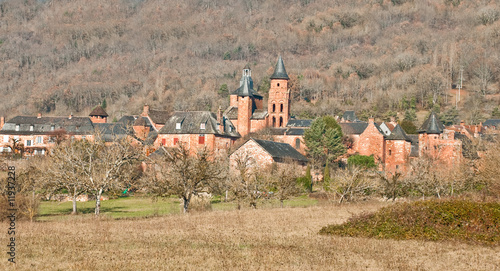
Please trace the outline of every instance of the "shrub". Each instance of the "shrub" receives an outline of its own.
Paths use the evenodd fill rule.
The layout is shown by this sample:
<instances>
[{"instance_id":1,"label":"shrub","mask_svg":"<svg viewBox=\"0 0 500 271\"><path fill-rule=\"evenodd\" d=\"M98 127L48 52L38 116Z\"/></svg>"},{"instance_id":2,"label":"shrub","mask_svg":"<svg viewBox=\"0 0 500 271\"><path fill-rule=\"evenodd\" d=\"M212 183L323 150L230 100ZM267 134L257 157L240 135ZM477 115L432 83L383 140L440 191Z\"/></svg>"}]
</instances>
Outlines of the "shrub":
<instances>
[{"instance_id":1,"label":"shrub","mask_svg":"<svg viewBox=\"0 0 500 271\"><path fill-rule=\"evenodd\" d=\"M346 236L399 239L397 240L409 239L432 240L432 241L447 240L494 245L500 245L500 203L475 202L466 200L451 199L449 200L441 200L419 201L411 203L402 203L383 208L373 214L364 214L353 217L343 224L339 225L330 225L321 229L320 234L330 234Z\"/></svg>"},{"instance_id":2,"label":"shrub","mask_svg":"<svg viewBox=\"0 0 500 271\"><path fill-rule=\"evenodd\" d=\"M375 168L376 166L375 161L373 156L357 155L353 155L348 158L348 165L351 166L356 166L364 168Z\"/></svg>"}]
</instances>

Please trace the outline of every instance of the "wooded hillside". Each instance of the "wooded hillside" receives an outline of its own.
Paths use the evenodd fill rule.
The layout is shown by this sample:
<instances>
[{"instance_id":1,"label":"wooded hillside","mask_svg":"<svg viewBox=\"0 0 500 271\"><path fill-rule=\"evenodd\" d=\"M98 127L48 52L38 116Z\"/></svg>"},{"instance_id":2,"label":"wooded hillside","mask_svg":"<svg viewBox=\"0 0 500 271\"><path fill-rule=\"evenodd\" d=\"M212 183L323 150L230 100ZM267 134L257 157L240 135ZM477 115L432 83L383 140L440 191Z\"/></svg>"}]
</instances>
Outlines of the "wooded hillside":
<instances>
[{"instance_id":1,"label":"wooded hillside","mask_svg":"<svg viewBox=\"0 0 500 271\"><path fill-rule=\"evenodd\" d=\"M229 105L224 83L230 91L237 88L243 67L249 63L255 84L265 94L278 54L282 55L293 85L292 115L307 117L354 108L364 117L369 114L382 117L395 111L403 112L409 109L450 109L455 97L447 95L453 84L459 83L460 68L463 67L463 85L468 94L459 107L462 118L469 122L476 122L488 117L499 103L500 55L500 0L474 0L356 0L338 1L316 0L194 0L148 1L134 0L86 1L0 0L0 94L3 98L0 104L0 114L9 118L19 114L65 114L86 115L93 107L106 99L109 115L118 118L123 114L140 113L142 105L146 103L157 109L194 110L213 110Z\"/></svg>"}]
</instances>

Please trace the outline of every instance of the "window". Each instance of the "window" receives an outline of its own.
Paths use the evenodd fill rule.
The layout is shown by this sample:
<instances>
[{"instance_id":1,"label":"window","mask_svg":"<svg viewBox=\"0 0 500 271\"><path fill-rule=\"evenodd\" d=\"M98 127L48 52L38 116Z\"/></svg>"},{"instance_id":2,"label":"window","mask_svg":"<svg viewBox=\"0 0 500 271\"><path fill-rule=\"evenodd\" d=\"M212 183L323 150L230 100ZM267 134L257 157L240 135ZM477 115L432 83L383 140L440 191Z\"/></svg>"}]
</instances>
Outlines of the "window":
<instances>
[{"instance_id":1,"label":"window","mask_svg":"<svg viewBox=\"0 0 500 271\"><path fill-rule=\"evenodd\" d=\"M391 150L388 150L388 154L390 157L391 153Z\"/></svg>"},{"instance_id":2,"label":"window","mask_svg":"<svg viewBox=\"0 0 500 271\"><path fill-rule=\"evenodd\" d=\"M205 130L206 126L206 124L205 123L201 123L200 125L200 129L203 130Z\"/></svg>"},{"instance_id":3,"label":"window","mask_svg":"<svg viewBox=\"0 0 500 271\"><path fill-rule=\"evenodd\" d=\"M280 104L280 112L283 112L283 108L284 108L283 104Z\"/></svg>"},{"instance_id":4,"label":"window","mask_svg":"<svg viewBox=\"0 0 500 271\"><path fill-rule=\"evenodd\" d=\"M51 125L51 131L54 131L55 130L55 126L53 125Z\"/></svg>"},{"instance_id":5,"label":"window","mask_svg":"<svg viewBox=\"0 0 500 271\"><path fill-rule=\"evenodd\" d=\"M43 142L43 137L41 136L37 136L36 139L36 143L38 144L42 144Z\"/></svg>"},{"instance_id":6,"label":"window","mask_svg":"<svg viewBox=\"0 0 500 271\"><path fill-rule=\"evenodd\" d=\"M233 127L231 126L229 126L229 132L232 132Z\"/></svg>"},{"instance_id":7,"label":"window","mask_svg":"<svg viewBox=\"0 0 500 271\"><path fill-rule=\"evenodd\" d=\"M19 131L20 129L20 125L16 125L15 130L15 131Z\"/></svg>"},{"instance_id":8,"label":"window","mask_svg":"<svg viewBox=\"0 0 500 271\"><path fill-rule=\"evenodd\" d=\"M281 86L280 85L280 83L277 83L277 87Z\"/></svg>"},{"instance_id":9,"label":"window","mask_svg":"<svg viewBox=\"0 0 500 271\"><path fill-rule=\"evenodd\" d=\"M205 142L205 135L204 134L200 134L199 137L198 143L200 144L204 144Z\"/></svg>"},{"instance_id":10,"label":"window","mask_svg":"<svg viewBox=\"0 0 500 271\"><path fill-rule=\"evenodd\" d=\"M32 146L32 140L26 140L26 146Z\"/></svg>"},{"instance_id":11,"label":"window","mask_svg":"<svg viewBox=\"0 0 500 271\"><path fill-rule=\"evenodd\" d=\"M276 110L276 106L274 103L272 106L272 112L275 112Z\"/></svg>"},{"instance_id":12,"label":"window","mask_svg":"<svg viewBox=\"0 0 500 271\"><path fill-rule=\"evenodd\" d=\"M274 116L272 119L272 127L276 127L276 119Z\"/></svg>"},{"instance_id":13,"label":"window","mask_svg":"<svg viewBox=\"0 0 500 271\"><path fill-rule=\"evenodd\" d=\"M30 125L30 131L33 131L34 130L34 126L32 125Z\"/></svg>"},{"instance_id":14,"label":"window","mask_svg":"<svg viewBox=\"0 0 500 271\"><path fill-rule=\"evenodd\" d=\"M296 138L295 141L295 148L298 149L300 148L300 142L301 144L300 139L301 138Z\"/></svg>"},{"instance_id":15,"label":"window","mask_svg":"<svg viewBox=\"0 0 500 271\"><path fill-rule=\"evenodd\" d=\"M177 144L179 140L178 138L174 138L173 140L173 144L176 145L177 145Z\"/></svg>"},{"instance_id":16,"label":"window","mask_svg":"<svg viewBox=\"0 0 500 271\"><path fill-rule=\"evenodd\" d=\"M280 117L280 119L279 126L282 127L283 127L283 117Z\"/></svg>"},{"instance_id":17,"label":"window","mask_svg":"<svg viewBox=\"0 0 500 271\"><path fill-rule=\"evenodd\" d=\"M8 135L4 135L3 140L4 143L8 143L9 141L9 136Z\"/></svg>"},{"instance_id":18,"label":"window","mask_svg":"<svg viewBox=\"0 0 500 271\"><path fill-rule=\"evenodd\" d=\"M177 123L176 124L176 129L179 130L181 129L181 123L179 122Z\"/></svg>"},{"instance_id":19,"label":"window","mask_svg":"<svg viewBox=\"0 0 500 271\"><path fill-rule=\"evenodd\" d=\"M166 140L164 137L162 140L162 144L163 146L166 145Z\"/></svg>"}]
</instances>

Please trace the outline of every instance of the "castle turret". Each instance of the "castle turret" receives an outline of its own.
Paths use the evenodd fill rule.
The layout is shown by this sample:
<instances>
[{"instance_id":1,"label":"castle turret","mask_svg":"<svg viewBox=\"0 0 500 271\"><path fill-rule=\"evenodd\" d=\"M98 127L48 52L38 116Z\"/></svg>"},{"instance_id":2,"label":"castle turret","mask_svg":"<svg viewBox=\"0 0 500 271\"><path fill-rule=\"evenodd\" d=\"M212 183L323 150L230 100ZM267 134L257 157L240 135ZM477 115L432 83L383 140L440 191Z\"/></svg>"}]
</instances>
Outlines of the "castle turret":
<instances>
[{"instance_id":1,"label":"castle turret","mask_svg":"<svg viewBox=\"0 0 500 271\"><path fill-rule=\"evenodd\" d=\"M288 85L289 77L287 73L281 56L279 56L274 72L270 78L271 80L271 84L269 92L268 107L268 111L270 123L270 126L275 127L285 127L289 119L290 115L290 90L288 89Z\"/></svg>"}]
</instances>

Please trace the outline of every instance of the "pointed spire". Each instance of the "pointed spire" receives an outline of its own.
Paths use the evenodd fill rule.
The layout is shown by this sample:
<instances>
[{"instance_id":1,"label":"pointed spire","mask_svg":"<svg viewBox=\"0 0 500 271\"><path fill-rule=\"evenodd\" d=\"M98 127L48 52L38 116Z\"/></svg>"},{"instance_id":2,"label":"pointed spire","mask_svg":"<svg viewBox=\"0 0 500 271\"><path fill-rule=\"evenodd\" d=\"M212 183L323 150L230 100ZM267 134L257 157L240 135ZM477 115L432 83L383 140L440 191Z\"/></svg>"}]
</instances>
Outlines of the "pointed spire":
<instances>
[{"instance_id":1,"label":"pointed spire","mask_svg":"<svg viewBox=\"0 0 500 271\"><path fill-rule=\"evenodd\" d=\"M285 68L281 55L280 55L273 74L270 78L271 79L284 79L289 80L289 78L285 69Z\"/></svg>"},{"instance_id":2,"label":"pointed spire","mask_svg":"<svg viewBox=\"0 0 500 271\"><path fill-rule=\"evenodd\" d=\"M444 131L444 126L441 122L437 116L435 112L431 112L430 116L428 118L423 124L419 131L419 133L436 134L440 134Z\"/></svg>"},{"instance_id":3,"label":"pointed spire","mask_svg":"<svg viewBox=\"0 0 500 271\"><path fill-rule=\"evenodd\" d=\"M385 138L388 140L403 140L411 142L411 140L407 135L399 124L397 124L394 128L390 135Z\"/></svg>"}]
</instances>

